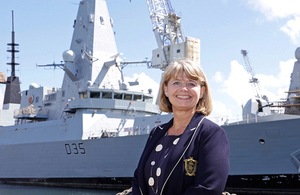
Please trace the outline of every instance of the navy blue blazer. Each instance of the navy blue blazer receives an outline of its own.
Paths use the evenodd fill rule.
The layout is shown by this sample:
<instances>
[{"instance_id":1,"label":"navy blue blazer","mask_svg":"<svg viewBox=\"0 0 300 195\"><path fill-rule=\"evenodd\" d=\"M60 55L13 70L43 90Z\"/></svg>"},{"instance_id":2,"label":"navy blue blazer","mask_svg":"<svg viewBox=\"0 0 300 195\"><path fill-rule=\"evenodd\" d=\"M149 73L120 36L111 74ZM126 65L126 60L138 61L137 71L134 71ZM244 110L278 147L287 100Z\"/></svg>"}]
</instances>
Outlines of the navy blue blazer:
<instances>
[{"instance_id":1,"label":"navy blue blazer","mask_svg":"<svg viewBox=\"0 0 300 195\"><path fill-rule=\"evenodd\" d=\"M205 118L203 114L196 112L191 121L183 133L170 158L163 178L164 184L160 194L167 195L221 195L225 187L229 170L229 143L225 131L218 125ZM163 136L173 124L173 118L168 123L155 127L150 134L136 170L135 169L134 177L132 180L132 191L133 195L148 195L148 181L145 180L144 175L144 169L148 156L157 144L158 140ZM187 161L192 160L191 163L196 162L196 170L187 170L185 164L185 160ZM195 172L195 175L187 173L190 171Z\"/></svg>"}]
</instances>

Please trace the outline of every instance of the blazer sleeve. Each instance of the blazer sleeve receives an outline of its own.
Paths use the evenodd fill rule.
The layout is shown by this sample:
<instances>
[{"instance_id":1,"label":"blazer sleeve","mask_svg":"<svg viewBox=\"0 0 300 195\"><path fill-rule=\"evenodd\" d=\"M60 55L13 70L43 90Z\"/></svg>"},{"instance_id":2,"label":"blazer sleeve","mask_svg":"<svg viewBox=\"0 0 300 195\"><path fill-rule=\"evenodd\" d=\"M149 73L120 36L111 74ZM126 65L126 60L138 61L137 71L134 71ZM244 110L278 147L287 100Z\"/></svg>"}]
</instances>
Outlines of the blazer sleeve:
<instances>
[{"instance_id":1,"label":"blazer sleeve","mask_svg":"<svg viewBox=\"0 0 300 195\"><path fill-rule=\"evenodd\" d=\"M137 168L134 173L134 176L132 180L132 194L135 195L141 195L141 194L138 183L138 168Z\"/></svg>"},{"instance_id":2,"label":"blazer sleeve","mask_svg":"<svg viewBox=\"0 0 300 195\"><path fill-rule=\"evenodd\" d=\"M188 188L184 194L187 195L201 194L210 195L220 195L224 190L228 175L229 169L229 145L227 137L225 131L219 126L207 119L196 139L194 143L194 149L197 151L198 159L196 175L194 181L194 185Z\"/></svg>"}]
</instances>

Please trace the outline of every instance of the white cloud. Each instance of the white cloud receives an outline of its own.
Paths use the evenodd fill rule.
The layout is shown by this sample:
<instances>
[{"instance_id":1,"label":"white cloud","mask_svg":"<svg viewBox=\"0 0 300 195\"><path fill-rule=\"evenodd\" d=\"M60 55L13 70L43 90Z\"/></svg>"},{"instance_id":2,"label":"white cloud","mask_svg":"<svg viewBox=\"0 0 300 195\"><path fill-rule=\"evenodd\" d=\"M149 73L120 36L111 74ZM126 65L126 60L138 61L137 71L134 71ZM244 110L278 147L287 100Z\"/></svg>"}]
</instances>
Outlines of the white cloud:
<instances>
[{"instance_id":1,"label":"white cloud","mask_svg":"<svg viewBox=\"0 0 300 195\"><path fill-rule=\"evenodd\" d=\"M293 70L294 64L296 60L295 59L291 59L287 61L281 61L280 64L280 74L278 76L279 81L281 85L280 86L277 90L277 94L279 98L286 98L287 94L286 91L288 91L290 83L290 77Z\"/></svg>"},{"instance_id":2,"label":"white cloud","mask_svg":"<svg viewBox=\"0 0 300 195\"><path fill-rule=\"evenodd\" d=\"M221 114L226 113L226 115L229 113L231 113L231 109L230 111L223 102L219 101L217 101L213 100L213 109L214 113Z\"/></svg>"},{"instance_id":3,"label":"white cloud","mask_svg":"<svg viewBox=\"0 0 300 195\"><path fill-rule=\"evenodd\" d=\"M277 78L272 75L268 75L258 74L260 75L256 75L259 81L260 90L259 91L260 95L265 96L263 95L267 96L270 101L277 101L279 100L278 96L273 89L275 88L276 89L281 86L281 84L278 78Z\"/></svg>"},{"instance_id":4,"label":"white cloud","mask_svg":"<svg viewBox=\"0 0 300 195\"><path fill-rule=\"evenodd\" d=\"M134 86L130 86L130 90L137 91L141 91L148 92L148 89L152 89L152 94L154 99L154 103L155 103L159 89L159 84L157 83L152 79L144 73L143 72L140 74L135 74L134 73L133 78L125 77L125 80L128 82L138 80L139 84L139 85Z\"/></svg>"},{"instance_id":5,"label":"white cloud","mask_svg":"<svg viewBox=\"0 0 300 195\"><path fill-rule=\"evenodd\" d=\"M297 15L299 16L300 14L299 8L300 4L300 0L286 0L282 1L272 0L248 0L248 4L254 8L254 9L258 10L263 14L265 15L268 20L273 20L281 18L284 18Z\"/></svg>"},{"instance_id":6,"label":"white cloud","mask_svg":"<svg viewBox=\"0 0 300 195\"><path fill-rule=\"evenodd\" d=\"M293 70L294 64L296 60L297 59L291 59L287 61L280 61L279 65L280 67L280 72L278 76L278 80L279 79L282 86L286 86L290 84L290 77Z\"/></svg>"},{"instance_id":7,"label":"white cloud","mask_svg":"<svg viewBox=\"0 0 300 195\"><path fill-rule=\"evenodd\" d=\"M231 71L227 80L224 81L221 91L228 94L230 96L236 101L238 105L241 105L245 103L248 99L254 95L252 88L248 81L249 81L249 76L247 72L242 65L241 65L236 61L232 61L231 64Z\"/></svg>"},{"instance_id":8,"label":"white cloud","mask_svg":"<svg viewBox=\"0 0 300 195\"><path fill-rule=\"evenodd\" d=\"M291 39L292 43L296 45L299 45L300 41L300 8L299 10L300 5L300 1L298 0L286 0L282 1L270 0L248 0L248 4L256 10L260 11L261 13L265 15L266 19L270 21L280 19L288 19L288 20L284 26L280 28L280 30L287 34Z\"/></svg>"},{"instance_id":9,"label":"white cloud","mask_svg":"<svg viewBox=\"0 0 300 195\"><path fill-rule=\"evenodd\" d=\"M213 100L213 109L211 115L208 116L209 119L220 125L225 124L223 123L227 120L225 119L231 119L232 117L232 110L228 108L226 104L220 101Z\"/></svg>"},{"instance_id":10,"label":"white cloud","mask_svg":"<svg viewBox=\"0 0 300 195\"><path fill-rule=\"evenodd\" d=\"M249 82L249 76L247 72L242 65L241 65L236 61L232 61L230 73L227 79L225 78L223 84L218 86L222 87L218 91L222 93L226 94L232 98L239 106L244 105L248 100L256 95L256 92ZM259 91L261 95L266 95L270 101L278 101L282 98L286 98L286 93L285 93L288 89L290 82L290 76L294 66L295 58L287 61L282 61L279 63L280 69L280 73L276 76L260 74L255 76L259 79L260 89ZM213 102L213 116L223 115L230 117L237 117L232 115L232 110L218 100L218 101ZM222 74L221 72L216 75Z\"/></svg>"},{"instance_id":11,"label":"white cloud","mask_svg":"<svg viewBox=\"0 0 300 195\"><path fill-rule=\"evenodd\" d=\"M272 75L257 75L258 80L259 79L261 86L261 94L263 95L267 95L270 101L277 101L281 99L282 98L286 98L288 89L290 84L290 76L293 70L294 64L296 60L295 59L291 59L287 61L281 61L279 62L280 72L276 77Z\"/></svg>"},{"instance_id":12,"label":"white cloud","mask_svg":"<svg viewBox=\"0 0 300 195\"><path fill-rule=\"evenodd\" d=\"M224 77L223 73L222 73L218 71L219 72L216 72L212 79L214 81L218 83L221 83L223 81L223 77Z\"/></svg>"},{"instance_id":13,"label":"white cloud","mask_svg":"<svg viewBox=\"0 0 300 195\"><path fill-rule=\"evenodd\" d=\"M287 22L280 30L287 34L291 39L293 44L295 45L299 45L300 43L300 16L296 16L295 19L292 19Z\"/></svg>"},{"instance_id":14,"label":"white cloud","mask_svg":"<svg viewBox=\"0 0 300 195\"><path fill-rule=\"evenodd\" d=\"M280 69L280 73L275 77L272 75L257 75L258 80L259 79L261 87L261 95L266 95L270 101L278 101L283 98L286 98L288 89L290 84L290 76L293 70L294 64L296 60L295 59L291 59L287 61L280 61L279 65Z\"/></svg>"},{"instance_id":15,"label":"white cloud","mask_svg":"<svg viewBox=\"0 0 300 195\"><path fill-rule=\"evenodd\" d=\"M279 79L272 75L268 75L258 74L256 76L259 80L259 82L262 88L269 87L277 87L281 85L281 82L280 84Z\"/></svg>"}]
</instances>

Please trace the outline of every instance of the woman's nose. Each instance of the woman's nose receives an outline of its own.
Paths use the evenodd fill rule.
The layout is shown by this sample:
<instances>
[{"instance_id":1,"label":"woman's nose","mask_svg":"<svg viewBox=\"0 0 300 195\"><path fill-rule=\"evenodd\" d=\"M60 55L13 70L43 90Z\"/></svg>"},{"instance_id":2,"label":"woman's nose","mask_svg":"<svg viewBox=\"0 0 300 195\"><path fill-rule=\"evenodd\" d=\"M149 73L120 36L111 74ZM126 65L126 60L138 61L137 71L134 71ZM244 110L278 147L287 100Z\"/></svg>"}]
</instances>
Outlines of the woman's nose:
<instances>
[{"instance_id":1,"label":"woman's nose","mask_svg":"<svg viewBox=\"0 0 300 195\"><path fill-rule=\"evenodd\" d=\"M187 91L188 89L188 84L184 84L182 85L181 86L181 90L183 90Z\"/></svg>"}]
</instances>

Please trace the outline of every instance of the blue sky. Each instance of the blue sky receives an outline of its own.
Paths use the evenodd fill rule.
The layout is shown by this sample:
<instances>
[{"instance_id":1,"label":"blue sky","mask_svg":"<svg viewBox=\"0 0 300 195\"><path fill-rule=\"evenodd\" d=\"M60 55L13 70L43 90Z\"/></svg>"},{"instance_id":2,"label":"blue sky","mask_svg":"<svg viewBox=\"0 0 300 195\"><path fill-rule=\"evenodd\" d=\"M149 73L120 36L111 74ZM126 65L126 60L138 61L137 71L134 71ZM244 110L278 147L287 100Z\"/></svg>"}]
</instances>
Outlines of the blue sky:
<instances>
[{"instance_id":1,"label":"blue sky","mask_svg":"<svg viewBox=\"0 0 300 195\"><path fill-rule=\"evenodd\" d=\"M266 94L270 100L278 100L285 97L285 93L288 89L290 76L295 59L294 54L295 50L300 44L300 0L215 0L211 1L201 0L171 0L172 6L176 13L181 16L184 35L201 39L201 64L207 76L212 92L214 102L213 115L237 117L241 115L241 107L255 94L248 82L249 78L244 68L245 63L240 49L247 49L250 62L260 82L262 94ZM11 11L14 9L16 41L20 46L17 61L21 64L17 68L16 75L20 77L21 83L21 90L26 90L31 83L37 83L38 85L60 87L63 75L63 71L59 69L46 70L36 67L36 64L59 63L62 59L62 53L69 48L73 30L72 26L77 14L78 5L79 1L75 0L28 0L24 1L16 0L0 1L1 12L0 14L2 23L0 33L0 71L9 76L10 67L5 64L10 61L10 54L6 52L7 48L6 44L11 42ZM106 0L110 14L110 16L114 21L114 28L116 41L119 52L124 54L121 58L128 60L142 60L147 57L151 58L152 52L157 46L154 36L147 6L146 0L117 0ZM143 88L157 88L161 74L161 70L149 69L145 66L131 66L125 68L124 73L129 80L138 77ZM0 109L3 99L4 85L0 85Z\"/></svg>"}]
</instances>

